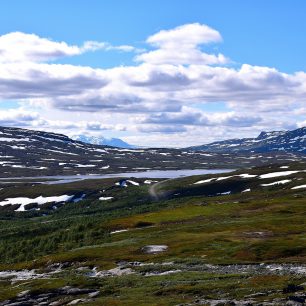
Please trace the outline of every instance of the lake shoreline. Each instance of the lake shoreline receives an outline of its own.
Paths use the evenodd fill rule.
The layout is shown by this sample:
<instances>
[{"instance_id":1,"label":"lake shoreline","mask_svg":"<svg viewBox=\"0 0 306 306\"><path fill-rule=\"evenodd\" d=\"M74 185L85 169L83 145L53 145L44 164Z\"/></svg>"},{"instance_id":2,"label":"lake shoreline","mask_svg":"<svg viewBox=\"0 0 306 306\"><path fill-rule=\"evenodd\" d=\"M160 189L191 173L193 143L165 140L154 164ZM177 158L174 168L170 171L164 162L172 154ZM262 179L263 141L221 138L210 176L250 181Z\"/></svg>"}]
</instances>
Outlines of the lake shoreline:
<instances>
[{"instance_id":1,"label":"lake shoreline","mask_svg":"<svg viewBox=\"0 0 306 306\"><path fill-rule=\"evenodd\" d=\"M23 180L28 180L31 182L32 179L37 181L34 183L51 184L58 184L67 183L90 179L96 179L119 178L126 178L130 177L137 178L149 178L172 179L182 177L197 175L213 174L233 172L236 169L182 169L180 170L160 170L132 172L112 173L105 174L101 174L93 175L95 174L79 175L66 175L46 176L24 177L18 177L0 178L0 182L3 181L8 182L17 180L19 182Z\"/></svg>"}]
</instances>

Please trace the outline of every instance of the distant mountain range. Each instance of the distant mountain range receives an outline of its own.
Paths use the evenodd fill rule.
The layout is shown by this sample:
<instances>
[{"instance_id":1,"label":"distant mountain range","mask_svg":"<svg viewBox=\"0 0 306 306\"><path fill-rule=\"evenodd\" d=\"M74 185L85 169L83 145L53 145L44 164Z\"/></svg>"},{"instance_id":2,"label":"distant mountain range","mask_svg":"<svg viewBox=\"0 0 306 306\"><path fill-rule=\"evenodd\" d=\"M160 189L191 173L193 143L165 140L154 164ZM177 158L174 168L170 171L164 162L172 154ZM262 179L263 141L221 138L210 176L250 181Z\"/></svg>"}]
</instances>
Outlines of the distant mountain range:
<instances>
[{"instance_id":1,"label":"distant mountain range","mask_svg":"<svg viewBox=\"0 0 306 306\"><path fill-rule=\"evenodd\" d=\"M120 148L102 145L90 144L75 140L64 135L47 132L8 127L0 127L0 177L27 177L57 175L95 174L116 173L136 171L160 170L197 169L225 168L236 169L242 167L247 168L251 166L257 166L274 163L285 163L305 159L305 129L289 132L263 133L255 139L227 141L221 143L221 145L204 146L205 152L188 149L159 148L135 149ZM253 146L265 143L266 147L258 147L257 152L261 149L264 153L256 153ZM275 148L276 152L268 152L267 145L271 150ZM249 150L240 150L247 145ZM219 151L229 152L233 154L224 154Z\"/></svg>"},{"instance_id":2,"label":"distant mountain range","mask_svg":"<svg viewBox=\"0 0 306 306\"><path fill-rule=\"evenodd\" d=\"M220 153L254 152L259 153L280 151L283 152L291 152L306 153L306 127L305 127L290 131L281 131L265 132L261 132L258 137L254 138L233 139L215 142L198 146L189 147L188 150L195 151L217 152Z\"/></svg>"},{"instance_id":3,"label":"distant mountain range","mask_svg":"<svg viewBox=\"0 0 306 306\"><path fill-rule=\"evenodd\" d=\"M71 137L72 139L86 143L90 144L106 146L109 146L121 148L135 148L137 147L130 144L129 144L118 138L107 138L100 136L101 137L93 136L80 135L76 135Z\"/></svg>"}]
</instances>

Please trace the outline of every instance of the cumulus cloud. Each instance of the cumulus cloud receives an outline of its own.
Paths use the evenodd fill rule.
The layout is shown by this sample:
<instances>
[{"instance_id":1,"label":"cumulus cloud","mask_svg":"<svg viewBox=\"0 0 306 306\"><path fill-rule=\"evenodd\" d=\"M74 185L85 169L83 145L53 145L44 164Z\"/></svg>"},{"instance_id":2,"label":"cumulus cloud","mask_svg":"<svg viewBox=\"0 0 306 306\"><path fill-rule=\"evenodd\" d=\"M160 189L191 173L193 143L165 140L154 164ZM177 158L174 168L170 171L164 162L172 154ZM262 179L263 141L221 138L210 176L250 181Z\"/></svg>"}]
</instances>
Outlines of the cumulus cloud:
<instances>
[{"instance_id":1,"label":"cumulus cloud","mask_svg":"<svg viewBox=\"0 0 306 306\"><path fill-rule=\"evenodd\" d=\"M22 109L12 109L10 110L1 110L0 113L0 125L7 126L30 126L32 125L36 122L40 120L40 117L38 113L24 110Z\"/></svg>"},{"instance_id":2,"label":"cumulus cloud","mask_svg":"<svg viewBox=\"0 0 306 306\"><path fill-rule=\"evenodd\" d=\"M109 81L102 70L69 65L55 65L31 63L0 64L0 97L6 99L21 99L43 97L56 97L80 94L85 91L100 88L106 85Z\"/></svg>"},{"instance_id":3,"label":"cumulus cloud","mask_svg":"<svg viewBox=\"0 0 306 306\"><path fill-rule=\"evenodd\" d=\"M16 111L12 112L4 111L2 125L39 126L45 129L63 130L78 129L90 132L109 130L134 132L141 139L143 134L147 135L146 141L158 139L150 135L172 134L174 144L178 135L189 135L189 141L200 141L205 133L213 132L216 138L221 139L230 136L252 135L263 129L296 127L305 123L306 72L285 73L273 68L243 64L237 68L225 64L228 60L221 54L209 54L204 51L206 45L220 43L222 38L219 32L205 25L196 23L181 26L168 30L163 30L147 38L148 50L138 54L136 58L137 63L129 66L119 66L107 69L50 63L51 60L97 50L131 52L138 52L136 48L128 45L116 46L103 42L88 41L79 46L40 37L34 34L15 32L0 36L0 99L18 99L23 101L24 118ZM205 104L221 102L227 105L226 111L205 112ZM36 115L26 109L29 105L35 109ZM60 119L50 115L55 112L62 115ZM161 141L168 141L160 135Z\"/></svg>"},{"instance_id":4,"label":"cumulus cloud","mask_svg":"<svg viewBox=\"0 0 306 306\"><path fill-rule=\"evenodd\" d=\"M50 119L46 118L43 114L39 114L38 112L26 110L22 107L21 108L6 110L0 110L0 125L3 126L21 127L35 129L43 129L51 131L62 131L63 129L72 130L80 132L80 131L99 132L109 130L125 131L126 127L122 125L116 124L103 123L99 121L90 120L86 121L85 120L75 121L64 120Z\"/></svg>"},{"instance_id":5,"label":"cumulus cloud","mask_svg":"<svg viewBox=\"0 0 306 306\"><path fill-rule=\"evenodd\" d=\"M0 62L8 63L9 62L41 62L53 60L63 57L79 55L88 51L105 50L107 51L112 50L117 50L127 52L135 51L137 49L129 45L113 46L110 44L105 42L87 41L81 46L73 45L69 45L65 42L57 42L50 39L40 37L35 34L31 34L20 32L12 32L1 36L0 37Z\"/></svg>"},{"instance_id":6,"label":"cumulus cloud","mask_svg":"<svg viewBox=\"0 0 306 306\"><path fill-rule=\"evenodd\" d=\"M148 124L168 125L170 124L174 125L201 126L223 126L242 127L246 127L251 126L260 122L261 118L259 116L238 114L234 112L216 113L211 114L207 114L201 111L196 111L191 108L184 107L180 113L164 113L154 114L143 119L142 122Z\"/></svg>"},{"instance_id":7,"label":"cumulus cloud","mask_svg":"<svg viewBox=\"0 0 306 306\"><path fill-rule=\"evenodd\" d=\"M150 51L136 56L136 61L141 61L154 64L201 64L223 64L227 62L227 60L225 56L221 54L207 54L200 49L200 46L204 44L220 42L222 38L219 32L205 25L197 23L183 25L169 30L163 30L151 36L147 39L147 43L158 49Z\"/></svg>"}]
</instances>

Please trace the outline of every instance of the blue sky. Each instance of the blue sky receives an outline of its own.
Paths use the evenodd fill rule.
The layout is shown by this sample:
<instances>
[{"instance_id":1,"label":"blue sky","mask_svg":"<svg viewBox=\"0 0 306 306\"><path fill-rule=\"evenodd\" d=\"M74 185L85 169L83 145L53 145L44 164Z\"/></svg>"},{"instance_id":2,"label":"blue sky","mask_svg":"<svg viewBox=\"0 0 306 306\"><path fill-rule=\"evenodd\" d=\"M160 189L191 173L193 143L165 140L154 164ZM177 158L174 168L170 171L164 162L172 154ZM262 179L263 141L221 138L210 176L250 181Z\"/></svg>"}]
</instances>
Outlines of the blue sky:
<instances>
[{"instance_id":1,"label":"blue sky","mask_svg":"<svg viewBox=\"0 0 306 306\"><path fill-rule=\"evenodd\" d=\"M186 145L239 136L253 136L261 130L296 128L305 124L304 80L306 45L304 38L306 27L306 2L302 0L265 1L237 0L141 1L137 0L87 1L74 0L58 1L23 1L5 0L0 2L0 36L4 37L2 45L6 53L20 49L23 55L17 54L21 59L17 63L10 58L0 61L0 71L11 73L0 89L0 125L28 126L72 135L80 130L84 133L119 137L138 144L146 142L158 145L179 145L186 138ZM217 32L212 40L201 37L183 52L192 59L192 52L200 50L205 55L223 55L226 60L214 59L204 62L197 57L188 61L177 58L177 63L164 53L170 40L176 38L170 30L179 29L187 38L199 30L205 37L204 26L208 27L207 31ZM36 55L35 46L36 42L28 36L16 38L16 31L26 35L33 34L39 38L58 43L64 42L68 47L62 50L63 56L46 55L42 58L24 58L29 52ZM72 90L63 94L67 87L55 94L58 87L51 87L65 78ZM27 84L22 87L7 88L6 81L12 83L27 78ZM84 43L89 41L100 42L99 47L81 50ZM160 31L167 31L167 42L160 40ZM163 50L162 61L157 52L152 59L150 51ZM33 68L43 81L31 79ZM209 82L211 75L217 80L227 76L215 85ZM88 79L83 85L79 85L77 76ZM87 84L92 86L88 92L78 89ZM198 23L202 28L181 27ZM133 79L132 85L121 80L126 78ZM134 50L128 51L119 46L130 46ZM72 46L78 46L80 51L74 52ZM90 72L77 68L90 67ZM144 84L153 74L154 80ZM172 42L179 49L179 41ZM92 76L99 73L99 81ZM183 45L186 38L179 36ZM67 81L67 74L74 76ZM106 43L108 47L101 47L101 43ZM147 39L153 36L154 43ZM44 41L46 48L52 48ZM173 141L169 144L169 134ZM105 86L103 80L111 85ZM28 44L24 50L22 44ZM256 91L265 93L256 95Z\"/></svg>"},{"instance_id":2,"label":"blue sky","mask_svg":"<svg viewBox=\"0 0 306 306\"><path fill-rule=\"evenodd\" d=\"M306 2L302 0L254 0L216 0L210 1L200 0L178 1L169 0L165 1L119 0L106 1L96 0L67 0L63 1L55 0L49 2L28 0L27 1L3 0L0 5L1 34L16 31L21 31L68 42L72 44L79 44L87 40L106 41L116 44L137 44L141 46L147 36L160 30L175 27L182 24L197 22L207 24L222 33L224 41L218 48L237 62L274 67L286 72L292 72L300 70L306 71L306 43L302 36L306 30ZM81 59L77 58L69 60L73 63L86 64L97 67L109 67L123 63L127 64L131 63L132 57L126 54L108 54L102 57L98 54L90 54Z\"/></svg>"}]
</instances>

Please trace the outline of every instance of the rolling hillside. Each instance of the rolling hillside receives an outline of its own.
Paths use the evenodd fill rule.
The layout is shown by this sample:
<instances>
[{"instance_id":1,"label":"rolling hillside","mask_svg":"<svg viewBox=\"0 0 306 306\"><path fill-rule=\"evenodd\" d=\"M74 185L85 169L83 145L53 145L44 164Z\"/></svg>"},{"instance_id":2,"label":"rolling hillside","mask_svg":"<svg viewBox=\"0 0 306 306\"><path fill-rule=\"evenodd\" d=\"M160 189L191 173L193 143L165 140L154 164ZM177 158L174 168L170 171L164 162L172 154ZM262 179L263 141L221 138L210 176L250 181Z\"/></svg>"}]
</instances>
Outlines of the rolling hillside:
<instances>
[{"instance_id":1,"label":"rolling hillside","mask_svg":"<svg viewBox=\"0 0 306 306\"><path fill-rule=\"evenodd\" d=\"M236 168L256 166L272 163L285 163L289 161L297 161L305 159L305 155L298 152L282 152L254 153L250 152L230 154L226 153L207 153L176 149L157 148L145 149L126 149L89 144L74 140L64 135L38 131L15 128L0 127L0 164L2 177L61 175L118 173L122 172L156 170L194 169L201 168Z\"/></svg>"},{"instance_id":2,"label":"rolling hillside","mask_svg":"<svg viewBox=\"0 0 306 306\"><path fill-rule=\"evenodd\" d=\"M287 152L306 153L306 126L292 131L285 131L263 132L256 138L251 138L233 139L215 142L209 144L197 146L190 147L189 150L194 151L202 151L224 153L233 153L237 152L241 153L252 152L258 153L275 152Z\"/></svg>"}]
</instances>

